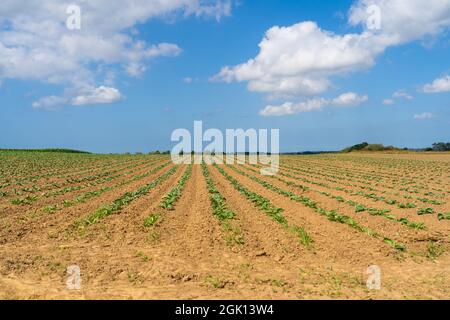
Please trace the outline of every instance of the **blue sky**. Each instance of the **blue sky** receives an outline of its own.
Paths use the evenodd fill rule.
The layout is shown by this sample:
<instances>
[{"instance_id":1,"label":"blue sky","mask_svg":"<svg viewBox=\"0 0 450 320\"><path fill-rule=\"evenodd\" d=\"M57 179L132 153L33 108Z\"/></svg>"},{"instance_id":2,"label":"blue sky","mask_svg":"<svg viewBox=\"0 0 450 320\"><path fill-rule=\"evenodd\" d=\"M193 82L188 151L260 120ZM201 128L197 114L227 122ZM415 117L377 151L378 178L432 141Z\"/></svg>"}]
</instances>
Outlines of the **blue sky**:
<instances>
[{"instance_id":1,"label":"blue sky","mask_svg":"<svg viewBox=\"0 0 450 320\"><path fill-rule=\"evenodd\" d=\"M367 39L361 36L367 28L363 23L350 23L350 8L363 9L367 1L290 1L282 0L223 2L219 7L215 1L204 3L192 0L192 7L184 6L191 0L173 1L176 5L139 17L131 16L128 22L115 22L114 15L91 17L103 9L83 7L84 1L80 1L82 24L84 14L88 15L73 46L87 55L81 59L58 46L66 36L75 37L77 32L60 28L67 12L43 10L36 1L37 9L17 8L8 3L0 5L0 116L3 121L0 127L0 148L31 148L64 147L100 152L147 152L151 150L168 150L174 145L170 140L171 131L178 128L192 129L194 120L203 120L205 128L280 128L281 151L321 150L336 150L364 141L411 147L430 146L433 142L450 140L450 39L449 35L450 5L448 0L432 0L428 2L430 16L421 17L419 0L404 3L417 14L417 24L405 25L401 12L394 16L391 9L384 20L383 13L390 9L380 0L382 29ZM138 58L109 56L111 51L129 48L126 43L107 52L100 50L94 55L96 41L84 47L80 43L86 39L108 39L113 47L116 35L127 35L133 42L144 44L146 50L163 43L172 45L155 47L153 56L136 45L133 51ZM278 84L295 79L313 79L327 87L319 89L294 85L290 91L279 90ZM40 32L18 24L18 17L25 16L31 22L40 23L47 20L59 27L50 37L45 25ZM268 49L262 54L258 45L267 31L275 26L283 27L267 38ZM31 64L29 70L20 67L42 56L42 51L48 56L48 66L41 67ZM291 57L292 71L284 69L280 64L285 56ZM320 40L333 38L333 48L321 48ZM314 68L301 65L311 51ZM355 35L356 45L345 43L345 34ZM363 56L359 63L341 61L354 54L356 58ZM102 86L109 98L95 98ZM333 53L342 43L350 46L346 51ZM24 36L31 35L44 39L37 44ZM143 67L137 74L123 65ZM287 33L297 38L291 42L282 40ZM252 58L257 63L240 68ZM310 101L321 101L312 108L308 107ZM221 71L227 65L231 70L224 75ZM46 103L45 97L53 97L52 103ZM263 89L270 84L278 88ZM117 14L125 10L117 6ZM19 54L11 49L23 49ZM373 47L381 42L380 48Z\"/></svg>"}]
</instances>

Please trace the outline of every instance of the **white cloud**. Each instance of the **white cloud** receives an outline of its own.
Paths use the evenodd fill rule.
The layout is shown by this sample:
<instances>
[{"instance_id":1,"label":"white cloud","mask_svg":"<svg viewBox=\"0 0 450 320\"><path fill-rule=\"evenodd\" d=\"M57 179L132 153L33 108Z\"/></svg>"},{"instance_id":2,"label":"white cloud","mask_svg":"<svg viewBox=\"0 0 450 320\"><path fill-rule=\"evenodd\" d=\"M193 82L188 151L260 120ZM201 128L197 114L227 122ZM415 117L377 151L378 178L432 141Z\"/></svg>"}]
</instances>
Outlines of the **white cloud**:
<instances>
[{"instance_id":1,"label":"white cloud","mask_svg":"<svg viewBox=\"0 0 450 320\"><path fill-rule=\"evenodd\" d=\"M396 101L397 100L401 99L410 100L414 99L414 97L410 95L410 94L403 90L398 90L392 94L392 98L384 99L383 102L384 105L393 105Z\"/></svg>"},{"instance_id":2,"label":"white cloud","mask_svg":"<svg viewBox=\"0 0 450 320\"><path fill-rule=\"evenodd\" d=\"M447 75L443 77L435 80L430 84L423 86L422 91L426 93L433 93L450 92L450 76Z\"/></svg>"},{"instance_id":3,"label":"white cloud","mask_svg":"<svg viewBox=\"0 0 450 320\"><path fill-rule=\"evenodd\" d=\"M361 96L355 93L351 92L347 93L345 93L334 99L331 101L331 105L340 107L347 106L356 106L368 100L368 95L363 95Z\"/></svg>"},{"instance_id":4,"label":"white cloud","mask_svg":"<svg viewBox=\"0 0 450 320\"><path fill-rule=\"evenodd\" d=\"M383 105L393 105L395 102L395 100L391 99L384 99L383 101Z\"/></svg>"},{"instance_id":5,"label":"white cloud","mask_svg":"<svg viewBox=\"0 0 450 320\"><path fill-rule=\"evenodd\" d=\"M418 114L414 115L414 119L419 120L425 120L435 118L435 115L433 113L425 112L421 114Z\"/></svg>"},{"instance_id":6,"label":"white cloud","mask_svg":"<svg viewBox=\"0 0 450 320\"><path fill-rule=\"evenodd\" d=\"M135 27L151 19L172 19L178 16L212 17L218 20L223 16L229 15L231 11L231 0L131 0L124 3L123 1L99 0L94 1L80 0L75 3L81 7L81 30L68 30L65 22L69 16L66 12L68 5L74 2L70 0L28 0L26 4L11 0L1 0L0 5L0 81L7 79L30 79L63 86L77 91L86 86L97 87L108 80L108 72L121 66L129 76L138 77L144 73L150 60L159 57L177 56L182 50L176 45L168 43L150 44L140 40Z\"/></svg>"},{"instance_id":7,"label":"white cloud","mask_svg":"<svg viewBox=\"0 0 450 320\"><path fill-rule=\"evenodd\" d=\"M411 95L406 92L402 90L398 90L400 91L396 91L393 95L393 98L400 99L412 100L414 98Z\"/></svg>"},{"instance_id":8,"label":"white cloud","mask_svg":"<svg viewBox=\"0 0 450 320\"><path fill-rule=\"evenodd\" d=\"M265 117L272 116L280 116L291 115L296 114L302 112L307 112L316 110L320 110L327 104L327 100L318 98L320 99L314 99L303 102L297 103L287 102L283 104L278 106L274 106L270 105L260 111L260 115Z\"/></svg>"},{"instance_id":9,"label":"white cloud","mask_svg":"<svg viewBox=\"0 0 450 320\"><path fill-rule=\"evenodd\" d=\"M199 78L195 77L196 78L192 77L186 77L182 79L183 82L187 84L191 84L195 82L198 82L199 80Z\"/></svg>"},{"instance_id":10,"label":"white cloud","mask_svg":"<svg viewBox=\"0 0 450 320\"><path fill-rule=\"evenodd\" d=\"M271 96L313 96L325 92L332 86L331 78L370 68L376 64L377 57L390 47L421 39L426 36L436 36L450 26L450 0L369 0L359 0L351 7L349 15L349 24L355 26L362 26L362 32L339 35L322 29L314 22L310 21L302 22L286 27L275 26L267 30L259 46L259 52L257 56L241 64L233 66L225 66L212 80L229 82L247 82L249 91L265 93ZM381 30L371 30L365 25L369 16L366 10L372 5L378 5L381 11ZM291 110L295 105L286 104L284 109Z\"/></svg>"},{"instance_id":11,"label":"white cloud","mask_svg":"<svg viewBox=\"0 0 450 320\"><path fill-rule=\"evenodd\" d=\"M74 106L78 106L96 104L107 104L119 102L125 98L118 89L111 87L101 86L99 87L84 87L78 91L72 90L66 90L63 96L57 96L53 95L41 98L33 103L32 105L34 109L56 110L65 105L69 104Z\"/></svg>"},{"instance_id":12,"label":"white cloud","mask_svg":"<svg viewBox=\"0 0 450 320\"><path fill-rule=\"evenodd\" d=\"M425 36L436 36L445 29L450 26L450 0L383 0L359 0L350 9L349 23L354 26L361 25L366 31L370 32L367 27L367 22L372 13L367 9L371 6L377 6L380 10L381 26L380 30L376 30L375 34L382 35L390 39L393 44L401 44L423 38Z\"/></svg>"},{"instance_id":13,"label":"white cloud","mask_svg":"<svg viewBox=\"0 0 450 320\"><path fill-rule=\"evenodd\" d=\"M101 86L97 88L92 88L88 90L83 94L77 96L71 99L71 104L77 106L93 104L103 104L116 103L124 98L120 91L115 88L109 87Z\"/></svg>"},{"instance_id":14,"label":"white cloud","mask_svg":"<svg viewBox=\"0 0 450 320\"><path fill-rule=\"evenodd\" d=\"M56 110L57 109L68 102L67 98L52 95L52 96L43 97L37 101L33 102L32 107L35 109Z\"/></svg>"},{"instance_id":15,"label":"white cloud","mask_svg":"<svg viewBox=\"0 0 450 320\"><path fill-rule=\"evenodd\" d=\"M384 46L380 45L375 41L368 41L369 36L364 34L349 34L341 36L322 30L313 22L303 22L287 27L274 27L268 30L259 46L260 51L257 57L235 67L224 67L214 79L227 82L238 81L249 81L249 91L280 94L315 95L326 91L330 86L330 80L328 79L331 75L342 74L373 66L375 62L375 56L384 50Z\"/></svg>"},{"instance_id":16,"label":"white cloud","mask_svg":"<svg viewBox=\"0 0 450 320\"><path fill-rule=\"evenodd\" d=\"M316 98L297 103L287 102L281 105L275 106L271 105L267 106L259 112L260 115L265 117L274 116L282 116L293 115L298 113L323 110L322 109L327 106L341 107L348 106L355 106L359 105L368 100L368 95L363 95L361 96L352 92L348 92L350 93L345 93L336 98L332 99Z\"/></svg>"},{"instance_id":17,"label":"white cloud","mask_svg":"<svg viewBox=\"0 0 450 320\"><path fill-rule=\"evenodd\" d=\"M146 72L147 68L145 65L145 64L134 62L132 62L128 64L125 69L128 75L137 78L141 76Z\"/></svg>"},{"instance_id":18,"label":"white cloud","mask_svg":"<svg viewBox=\"0 0 450 320\"><path fill-rule=\"evenodd\" d=\"M135 77L139 77L143 75L146 71L147 67L144 61L146 59L150 59L158 57L174 57L179 55L183 51L177 45L168 43L162 43L157 45L154 45L142 52L130 55L130 59L125 69L128 75ZM143 44L138 45L142 46Z\"/></svg>"}]
</instances>

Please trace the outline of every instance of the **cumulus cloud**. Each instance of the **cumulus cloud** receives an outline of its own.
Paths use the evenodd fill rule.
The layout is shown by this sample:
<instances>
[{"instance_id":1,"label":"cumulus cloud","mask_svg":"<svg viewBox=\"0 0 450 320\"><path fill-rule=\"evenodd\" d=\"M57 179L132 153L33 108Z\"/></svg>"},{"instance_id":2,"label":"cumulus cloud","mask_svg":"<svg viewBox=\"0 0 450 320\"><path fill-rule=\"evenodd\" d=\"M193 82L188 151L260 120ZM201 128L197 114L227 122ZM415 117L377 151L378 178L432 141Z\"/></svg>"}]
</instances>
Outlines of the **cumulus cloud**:
<instances>
[{"instance_id":1,"label":"cumulus cloud","mask_svg":"<svg viewBox=\"0 0 450 320\"><path fill-rule=\"evenodd\" d=\"M73 90L66 90L63 96L59 96L53 95L41 98L33 103L32 105L34 109L56 110L64 105L69 104L74 106L78 106L98 104L109 104L118 102L124 99L124 97L118 89L112 87L101 86L97 87L85 87L81 89Z\"/></svg>"},{"instance_id":2,"label":"cumulus cloud","mask_svg":"<svg viewBox=\"0 0 450 320\"><path fill-rule=\"evenodd\" d=\"M76 96L71 100L71 104L77 106L93 104L103 104L116 103L124 98L118 89L110 87L100 86L100 87L87 90L84 94Z\"/></svg>"},{"instance_id":3,"label":"cumulus cloud","mask_svg":"<svg viewBox=\"0 0 450 320\"><path fill-rule=\"evenodd\" d=\"M260 115L265 117L274 116L280 116L291 115L296 114L302 112L307 112L316 110L320 110L326 105L327 101L324 99L317 98L319 99L313 99L303 102L297 103L287 102L283 104L278 106L274 106L270 105L265 107L264 109L260 111Z\"/></svg>"},{"instance_id":4,"label":"cumulus cloud","mask_svg":"<svg viewBox=\"0 0 450 320\"><path fill-rule=\"evenodd\" d=\"M402 90L398 90L400 91L396 91L393 95L393 98L400 99L412 100L414 98L411 95L406 92Z\"/></svg>"},{"instance_id":5,"label":"cumulus cloud","mask_svg":"<svg viewBox=\"0 0 450 320\"><path fill-rule=\"evenodd\" d=\"M75 3L81 8L81 30L69 30L65 24L69 15L66 8L74 1L64 0L29 0L25 4L10 0L2 0L0 4L0 81L8 79L30 79L63 86L72 90L88 86L96 87L107 81L107 73L121 65L128 76L139 77L147 70L147 64L154 58L177 56L182 50L175 44L168 43L150 44L139 39L139 33L135 31L136 26L149 20L159 18L165 19L180 16L212 17L218 20L231 12L231 0L131 0L126 3L122 1L100 0L92 1L80 0ZM48 98L44 101L56 100Z\"/></svg>"},{"instance_id":6,"label":"cumulus cloud","mask_svg":"<svg viewBox=\"0 0 450 320\"><path fill-rule=\"evenodd\" d=\"M391 44L401 44L423 38L425 36L436 36L450 26L450 0L429 0L425 1L421 0L360 0L351 6L349 17L349 23L354 26L361 25L367 33L374 31L374 35L381 35L390 39ZM368 10L371 6L375 6L379 8L381 25L379 30L370 30L367 24L373 12Z\"/></svg>"},{"instance_id":7,"label":"cumulus cloud","mask_svg":"<svg viewBox=\"0 0 450 320\"><path fill-rule=\"evenodd\" d=\"M260 51L257 57L234 67L224 67L214 79L227 82L238 81L249 81L249 91L284 94L313 95L318 94L327 90L330 86L329 75L341 74L374 66L376 55L385 49L375 41L368 41L368 35L352 34L341 36L323 30L314 22L302 22L289 27L274 27L268 30L259 46Z\"/></svg>"},{"instance_id":8,"label":"cumulus cloud","mask_svg":"<svg viewBox=\"0 0 450 320\"><path fill-rule=\"evenodd\" d=\"M276 116L282 116L293 115L299 113L322 110L326 106L342 107L351 106L356 106L361 104L368 100L368 95L359 95L350 91L349 93L345 93L333 99L317 98L310 99L302 102L297 103L287 102L277 106L271 105L267 106L259 112L260 115L265 117Z\"/></svg>"},{"instance_id":9,"label":"cumulus cloud","mask_svg":"<svg viewBox=\"0 0 450 320\"><path fill-rule=\"evenodd\" d=\"M430 84L428 84L422 87L422 91L426 93L433 93L450 92L450 76L446 75L445 77L439 78L435 80Z\"/></svg>"},{"instance_id":10,"label":"cumulus cloud","mask_svg":"<svg viewBox=\"0 0 450 320\"><path fill-rule=\"evenodd\" d=\"M257 56L243 63L233 66L224 66L212 80L227 82L247 82L249 91L264 93L273 96L315 96L328 90L332 85L331 78L371 68L376 64L377 57L390 47L421 39L426 36L436 36L450 26L450 0L408 0L358 0L350 9L348 23L353 26L362 26L362 31L358 33L338 34L321 29L314 21L301 22L290 26L275 26L267 30L260 44ZM380 10L380 28L375 30L366 25L371 13L369 7L376 5ZM294 104L286 103L284 109L289 110L296 109Z\"/></svg>"},{"instance_id":11,"label":"cumulus cloud","mask_svg":"<svg viewBox=\"0 0 450 320\"><path fill-rule=\"evenodd\" d=\"M435 118L435 114L427 112L423 112L425 113L419 114L414 115L414 119L419 120L425 120Z\"/></svg>"},{"instance_id":12,"label":"cumulus cloud","mask_svg":"<svg viewBox=\"0 0 450 320\"><path fill-rule=\"evenodd\" d=\"M405 91L403 90L398 90L392 94L392 98L384 99L383 102L384 105L393 105L396 101L401 99L410 100L414 99L414 97Z\"/></svg>"},{"instance_id":13,"label":"cumulus cloud","mask_svg":"<svg viewBox=\"0 0 450 320\"><path fill-rule=\"evenodd\" d=\"M331 101L331 105L341 107L350 106L356 106L368 100L368 95L363 95L361 96L355 93L351 92L347 93L345 93L336 98Z\"/></svg>"}]
</instances>

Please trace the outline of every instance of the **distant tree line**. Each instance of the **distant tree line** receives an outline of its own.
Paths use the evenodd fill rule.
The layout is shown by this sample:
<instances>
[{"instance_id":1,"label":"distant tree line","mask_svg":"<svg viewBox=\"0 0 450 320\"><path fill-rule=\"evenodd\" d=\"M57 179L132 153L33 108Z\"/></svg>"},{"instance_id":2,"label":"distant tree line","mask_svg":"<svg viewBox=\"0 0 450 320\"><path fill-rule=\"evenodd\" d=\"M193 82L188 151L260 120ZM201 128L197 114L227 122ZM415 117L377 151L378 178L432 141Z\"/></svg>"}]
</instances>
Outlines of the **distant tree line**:
<instances>
[{"instance_id":1,"label":"distant tree line","mask_svg":"<svg viewBox=\"0 0 450 320\"><path fill-rule=\"evenodd\" d=\"M381 144L370 144L366 142L362 142L364 143L356 144L341 151L343 152L366 151L391 151L398 150L421 151L426 151L443 152L450 151L450 143L446 143L442 142L435 143L430 147L423 149L411 149L405 148L401 149L393 146L385 146Z\"/></svg>"},{"instance_id":2,"label":"distant tree line","mask_svg":"<svg viewBox=\"0 0 450 320\"><path fill-rule=\"evenodd\" d=\"M30 152L49 153L71 153L88 154L92 154L89 152L77 150L67 149L58 148L54 148L52 149L0 149L0 151L16 152L20 151L21 152Z\"/></svg>"},{"instance_id":3,"label":"distant tree line","mask_svg":"<svg viewBox=\"0 0 450 320\"><path fill-rule=\"evenodd\" d=\"M432 148L428 148L424 150L428 151L432 151L441 152L450 151L450 143L439 142L437 143L433 143Z\"/></svg>"},{"instance_id":4,"label":"distant tree line","mask_svg":"<svg viewBox=\"0 0 450 320\"><path fill-rule=\"evenodd\" d=\"M364 151L370 151L374 152L375 151L389 151L400 150L400 149L393 146L385 146L382 144L370 144L366 142L362 142L364 143L357 144L353 146L347 148L342 151L343 152ZM407 150L407 148L406 148L402 150Z\"/></svg>"}]
</instances>

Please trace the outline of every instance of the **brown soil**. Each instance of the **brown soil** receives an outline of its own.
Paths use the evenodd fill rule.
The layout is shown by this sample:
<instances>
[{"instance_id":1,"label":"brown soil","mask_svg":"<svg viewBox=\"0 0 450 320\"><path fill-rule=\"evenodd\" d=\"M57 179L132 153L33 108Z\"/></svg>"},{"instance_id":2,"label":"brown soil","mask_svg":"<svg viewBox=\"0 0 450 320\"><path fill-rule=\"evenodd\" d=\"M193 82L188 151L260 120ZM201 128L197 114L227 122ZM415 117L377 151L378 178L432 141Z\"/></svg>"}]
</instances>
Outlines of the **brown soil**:
<instances>
[{"instance_id":1,"label":"brown soil","mask_svg":"<svg viewBox=\"0 0 450 320\"><path fill-rule=\"evenodd\" d=\"M206 184L200 165L194 165L191 174L174 209L170 211L159 207L160 201L177 183L188 166L178 166L177 171L146 194L125 205L121 211L105 217L96 223L83 229L74 228L73 223L123 195L153 181L174 166L170 165L147 177L107 192L84 203L49 214L22 220L28 211L48 203L38 202L22 211L7 203L3 203L0 236L0 299L280 299L445 299L450 297L450 258L448 245L450 226L448 220L438 221L436 216L419 216L409 209L394 209L392 213L416 221L424 221L429 229L422 231L416 231L384 218L356 212L349 206L312 191L303 191L272 178L257 176L262 180L280 188L311 198L327 210L337 209L340 213L353 217L358 223L406 245L406 252L400 252L379 239L353 229L346 225L330 221L313 210L265 187L225 166L220 166L246 188L270 200L275 207L281 208L290 226L303 227L314 242L309 246L302 245L297 235L273 220L233 187L216 168L209 166L210 175L218 190L226 200L227 207L237 214L230 224L242 234L243 243L230 242L222 223L213 214ZM426 161L435 162L444 167L450 163L450 157L433 156L417 159L412 155L357 155L352 155L359 168L380 166L390 159L399 166L405 158L418 168ZM382 273L382 290L369 290L366 285L366 268L373 264L379 265ZM66 268L71 265L79 265L81 272L81 290L69 290L66 286ZM336 156L338 161L330 161L327 157L301 158L302 161L322 162L324 172L327 166L352 172L349 163ZM382 209L387 206L360 197L341 194L344 198L357 201L365 205ZM144 219L151 215L158 215L162 218L152 227L144 227ZM131 176L118 178L109 184L117 183L149 170L141 164ZM339 191L310 185L316 189L340 196ZM239 170L255 176L246 166L237 166ZM449 184L448 174L443 174L439 179ZM403 169L411 175L419 177L420 173ZM56 203L69 196L51 198ZM369 156L372 162L359 162ZM293 164L296 158L289 156L288 161ZM168 159L164 157L155 167ZM287 181L297 180L279 176ZM448 192L445 201L450 202ZM102 186L82 190L93 190Z\"/></svg>"}]
</instances>

